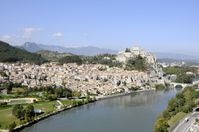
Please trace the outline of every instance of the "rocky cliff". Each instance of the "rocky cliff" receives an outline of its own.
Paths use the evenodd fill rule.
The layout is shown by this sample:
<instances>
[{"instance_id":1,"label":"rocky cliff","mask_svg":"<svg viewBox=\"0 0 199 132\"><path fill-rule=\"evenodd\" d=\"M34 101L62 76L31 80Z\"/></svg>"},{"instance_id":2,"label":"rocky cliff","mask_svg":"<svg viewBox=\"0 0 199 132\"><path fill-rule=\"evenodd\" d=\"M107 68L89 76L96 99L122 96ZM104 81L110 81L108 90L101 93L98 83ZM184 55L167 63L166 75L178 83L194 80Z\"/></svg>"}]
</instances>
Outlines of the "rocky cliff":
<instances>
[{"instance_id":1,"label":"rocky cliff","mask_svg":"<svg viewBox=\"0 0 199 132\"><path fill-rule=\"evenodd\" d=\"M130 59L133 58L140 56L145 59L150 68L148 72L149 72L150 80L151 83L159 83L164 84L162 68L158 65L156 57L152 53L148 52L143 49L139 47L134 47L130 48L127 48L127 49L120 52L118 54L116 58L117 61L125 63Z\"/></svg>"}]
</instances>

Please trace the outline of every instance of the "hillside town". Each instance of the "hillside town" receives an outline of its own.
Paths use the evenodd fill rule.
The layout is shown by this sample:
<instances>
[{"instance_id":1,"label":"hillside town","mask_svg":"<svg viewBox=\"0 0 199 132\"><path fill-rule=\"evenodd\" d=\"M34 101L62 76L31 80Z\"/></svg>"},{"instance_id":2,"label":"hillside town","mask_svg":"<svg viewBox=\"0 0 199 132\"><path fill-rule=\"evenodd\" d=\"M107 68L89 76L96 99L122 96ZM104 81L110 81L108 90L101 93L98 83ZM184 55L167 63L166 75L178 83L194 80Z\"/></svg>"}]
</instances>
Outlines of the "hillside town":
<instances>
[{"instance_id":1,"label":"hillside town","mask_svg":"<svg viewBox=\"0 0 199 132\"><path fill-rule=\"evenodd\" d=\"M163 74L162 70L157 63L155 56L149 53L138 47L134 47L129 49L129 51L123 51L119 53L116 57L117 61L124 63L130 58L138 56L141 56L146 59L148 64L151 66L149 71L137 71L135 70L131 71L125 70L122 68L114 67L110 67L106 65L96 64L86 64L78 65L74 63L71 63L60 65L56 63L45 63L41 65L38 65L26 63L0 63L0 71L3 71L6 75L0 77L0 82L10 81L12 82L19 83L30 88L40 87L47 86L65 87L74 90L80 91L84 94L88 93L96 94L107 95L120 92L128 92L128 89L134 87L141 87L150 88L151 84L165 84L165 79L163 78Z\"/></svg>"},{"instance_id":2,"label":"hillside town","mask_svg":"<svg viewBox=\"0 0 199 132\"><path fill-rule=\"evenodd\" d=\"M190 87L196 90L199 89L199 79L197 78L199 71L197 67L177 66L169 66L165 67L159 63L157 61L156 57L152 54L139 47L134 47L130 48L127 48L115 55L107 54L99 55L91 57L86 56L70 55L65 56L62 58L49 61L40 64L23 62L0 62L0 106L6 110L2 109L0 115L8 119L5 121L0 118L1 127L0 131L16 130L24 128L39 121L62 111L100 100L120 96L129 96L131 93L136 94L143 99L147 98L147 94L153 94L158 92L162 92L168 88L174 88L169 90L179 90L186 89L186 87ZM195 105L191 105L189 110L182 115L187 115L186 113L190 112ZM170 123L171 127L176 123ZM10 117L7 115L13 115ZM196 93L191 93L195 95ZM17 114L21 112L22 114Z\"/></svg>"}]
</instances>

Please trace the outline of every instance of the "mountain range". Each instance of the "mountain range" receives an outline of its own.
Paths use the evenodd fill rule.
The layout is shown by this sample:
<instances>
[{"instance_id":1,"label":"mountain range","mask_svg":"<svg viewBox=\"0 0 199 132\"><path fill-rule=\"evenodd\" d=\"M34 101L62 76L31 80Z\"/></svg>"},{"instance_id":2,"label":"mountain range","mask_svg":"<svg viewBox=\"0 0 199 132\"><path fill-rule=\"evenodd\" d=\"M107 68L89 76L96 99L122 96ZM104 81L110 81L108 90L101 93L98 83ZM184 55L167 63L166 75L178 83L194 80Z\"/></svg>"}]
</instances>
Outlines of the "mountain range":
<instances>
[{"instance_id":1,"label":"mountain range","mask_svg":"<svg viewBox=\"0 0 199 132\"><path fill-rule=\"evenodd\" d=\"M30 52L34 53L42 50L46 50L51 51L63 53L70 53L78 55L92 56L95 55L108 53L111 54L116 54L117 52L117 51L109 49L95 47L91 46L79 47L70 48L61 46L49 45L39 44L32 42L27 42L23 44L24 45L19 46L19 48L24 49Z\"/></svg>"},{"instance_id":2,"label":"mountain range","mask_svg":"<svg viewBox=\"0 0 199 132\"><path fill-rule=\"evenodd\" d=\"M194 56L179 53L165 52L154 52L154 53L158 59L165 59L165 58L169 59L184 60L194 60L192 61L196 60L195 61L197 60L198 62L199 58L193 55Z\"/></svg>"},{"instance_id":3,"label":"mountain range","mask_svg":"<svg viewBox=\"0 0 199 132\"><path fill-rule=\"evenodd\" d=\"M21 46L14 47L2 41L0 41L0 61L3 62L15 62L19 61L28 62L41 63L47 60L48 61L56 61L65 56L78 55L93 56L93 55L109 53L107 54L117 54L117 50L105 49L89 46L86 47L68 48L60 46L52 46L34 43L27 42ZM199 60L198 57L181 54L175 53L153 52L155 53L152 54L155 54L159 62L176 62L183 61L190 64L199 64Z\"/></svg>"},{"instance_id":4,"label":"mountain range","mask_svg":"<svg viewBox=\"0 0 199 132\"><path fill-rule=\"evenodd\" d=\"M19 47L19 48L24 49L30 52L37 52L42 50L46 50L51 51L63 53L70 53L78 55L92 56L95 55L108 53L111 54L117 54L118 52L118 51L110 49L100 48L91 46L81 47L69 48L61 46L49 45L39 44L32 42L27 42L20 46ZM199 58L195 56L192 56L184 54L168 52L153 52L153 54L155 54L158 59L172 59L184 61L183 60L199 61Z\"/></svg>"}]
</instances>

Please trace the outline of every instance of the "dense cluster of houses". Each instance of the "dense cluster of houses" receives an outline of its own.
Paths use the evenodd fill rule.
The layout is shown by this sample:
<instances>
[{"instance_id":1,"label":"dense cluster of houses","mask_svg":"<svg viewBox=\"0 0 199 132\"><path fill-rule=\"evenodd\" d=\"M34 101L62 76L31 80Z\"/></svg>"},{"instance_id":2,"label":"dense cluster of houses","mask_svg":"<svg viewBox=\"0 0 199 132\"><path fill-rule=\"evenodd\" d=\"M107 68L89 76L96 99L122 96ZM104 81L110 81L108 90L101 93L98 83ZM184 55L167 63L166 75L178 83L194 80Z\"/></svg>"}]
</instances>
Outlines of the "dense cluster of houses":
<instances>
[{"instance_id":1,"label":"dense cluster of houses","mask_svg":"<svg viewBox=\"0 0 199 132\"><path fill-rule=\"evenodd\" d=\"M117 58L118 61L122 61L126 60L130 57L140 55L146 58L148 62L152 67L151 72L127 71L122 68L114 67L110 67L105 65L95 64L86 64L78 65L74 63L68 64L59 65L55 63L46 63L41 65L37 65L25 63L0 63L0 70L4 72L7 76L4 77L0 75L0 82L8 80L14 82L19 83L30 88L38 87L55 85L58 87L66 87L71 89L80 91L84 93L89 92L95 94L110 94L118 92L127 91L129 87L136 86L142 86L146 84L153 83L164 83L163 75L161 70L158 66L156 62L156 58L152 55L139 48L133 48L128 52L120 52Z\"/></svg>"}]
</instances>

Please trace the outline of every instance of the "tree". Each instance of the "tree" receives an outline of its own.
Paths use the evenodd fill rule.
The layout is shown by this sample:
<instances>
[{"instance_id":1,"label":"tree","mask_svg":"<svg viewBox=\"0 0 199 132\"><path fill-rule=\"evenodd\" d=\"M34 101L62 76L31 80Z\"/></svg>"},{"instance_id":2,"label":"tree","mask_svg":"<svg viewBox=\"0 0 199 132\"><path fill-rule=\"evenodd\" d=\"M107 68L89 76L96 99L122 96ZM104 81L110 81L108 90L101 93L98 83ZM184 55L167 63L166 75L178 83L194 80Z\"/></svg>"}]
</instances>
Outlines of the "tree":
<instances>
[{"instance_id":1,"label":"tree","mask_svg":"<svg viewBox=\"0 0 199 132\"><path fill-rule=\"evenodd\" d=\"M197 69L188 67L183 66L185 67L171 67L163 68L163 71L167 74L173 74L177 75L177 77L176 82L181 83L192 83L192 79L194 78L194 75L187 75L186 72L190 72L188 71L195 73L197 73Z\"/></svg>"},{"instance_id":2,"label":"tree","mask_svg":"<svg viewBox=\"0 0 199 132\"><path fill-rule=\"evenodd\" d=\"M72 91L69 90L65 90L63 93L64 96L68 98L68 97L72 97Z\"/></svg>"},{"instance_id":3,"label":"tree","mask_svg":"<svg viewBox=\"0 0 199 132\"><path fill-rule=\"evenodd\" d=\"M13 85L13 83L11 82L5 82L7 83L2 83L1 86L6 89L7 89L7 92L10 93L11 93Z\"/></svg>"},{"instance_id":4,"label":"tree","mask_svg":"<svg viewBox=\"0 0 199 132\"><path fill-rule=\"evenodd\" d=\"M12 112L12 114L16 117L21 120L24 119L24 115L25 115L23 106L19 104L18 104L14 106Z\"/></svg>"},{"instance_id":5,"label":"tree","mask_svg":"<svg viewBox=\"0 0 199 132\"><path fill-rule=\"evenodd\" d=\"M165 85L161 84L156 84L155 86L156 90L161 90L165 89Z\"/></svg>"},{"instance_id":6,"label":"tree","mask_svg":"<svg viewBox=\"0 0 199 132\"><path fill-rule=\"evenodd\" d=\"M168 132L168 130L169 126L167 122L164 118L160 117L161 118L157 118L159 119L157 120L155 125L154 132Z\"/></svg>"},{"instance_id":7,"label":"tree","mask_svg":"<svg viewBox=\"0 0 199 132\"><path fill-rule=\"evenodd\" d=\"M72 94L73 97L78 97L78 99L81 95L81 93L77 91L73 91Z\"/></svg>"},{"instance_id":8,"label":"tree","mask_svg":"<svg viewBox=\"0 0 199 132\"><path fill-rule=\"evenodd\" d=\"M169 121L171 117L176 115L177 113L182 112L187 113L191 112L196 105L195 102L198 97L198 95L199 93L192 88L194 87L187 87L181 92L176 94L176 97L172 98L168 103L167 109L162 113L161 117L158 118L155 125L154 131L157 132L165 132L167 130L168 126L168 119Z\"/></svg>"},{"instance_id":9,"label":"tree","mask_svg":"<svg viewBox=\"0 0 199 132\"><path fill-rule=\"evenodd\" d=\"M57 99L57 95L55 94L49 94L51 95L47 95L47 99L51 101L56 100Z\"/></svg>"},{"instance_id":10,"label":"tree","mask_svg":"<svg viewBox=\"0 0 199 132\"><path fill-rule=\"evenodd\" d=\"M30 104L25 108L25 120L27 121L31 121L33 118L35 114L34 111L34 106Z\"/></svg>"},{"instance_id":11,"label":"tree","mask_svg":"<svg viewBox=\"0 0 199 132\"><path fill-rule=\"evenodd\" d=\"M63 89L59 88L58 87L55 91L56 96L59 98L63 96Z\"/></svg>"},{"instance_id":12,"label":"tree","mask_svg":"<svg viewBox=\"0 0 199 132\"><path fill-rule=\"evenodd\" d=\"M95 96L93 97L93 101L96 101L97 100Z\"/></svg>"},{"instance_id":13,"label":"tree","mask_svg":"<svg viewBox=\"0 0 199 132\"><path fill-rule=\"evenodd\" d=\"M0 75L3 77L8 77L8 76L4 71L0 71Z\"/></svg>"},{"instance_id":14,"label":"tree","mask_svg":"<svg viewBox=\"0 0 199 132\"><path fill-rule=\"evenodd\" d=\"M66 56L60 59L59 60L60 65L61 64L68 63L78 63L76 64L81 65L82 64L82 60L79 56L75 55L71 56Z\"/></svg>"},{"instance_id":15,"label":"tree","mask_svg":"<svg viewBox=\"0 0 199 132\"><path fill-rule=\"evenodd\" d=\"M186 101L186 102L190 102L193 101L195 90L191 87L186 87L184 91L183 92L184 97Z\"/></svg>"},{"instance_id":16,"label":"tree","mask_svg":"<svg viewBox=\"0 0 199 132\"><path fill-rule=\"evenodd\" d=\"M193 111L193 107L195 106L193 102L189 103L187 103L184 107L183 105L182 111L186 113L188 113L192 111Z\"/></svg>"},{"instance_id":17,"label":"tree","mask_svg":"<svg viewBox=\"0 0 199 132\"><path fill-rule=\"evenodd\" d=\"M134 57L136 58L131 58L127 61L125 69L127 70L131 70L146 71L148 69L148 65L145 58L144 58L139 55L140 56Z\"/></svg>"},{"instance_id":18,"label":"tree","mask_svg":"<svg viewBox=\"0 0 199 132\"><path fill-rule=\"evenodd\" d=\"M164 110L162 114L162 117L166 119L169 119L171 117L169 112L167 111L169 110Z\"/></svg>"},{"instance_id":19,"label":"tree","mask_svg":"<svg viewBox=\"0 0 199 132\"><path fill-rule=\"evenodd\" d=\"M17 123L13 122L11 124L10 123L8 127L9 131L10 132L12 132L16 126L16 124Z\"/></svg>"},{"instance_id":20,"label":"tree","mask_svg":"<svg viewBox=\"0 0 199 132\"><path fill-rule=\"evenodd\" d=\"M86 99L87 103L91 101L92 100L88 94L86 97Z\"/></svg>"}]
</instances>

